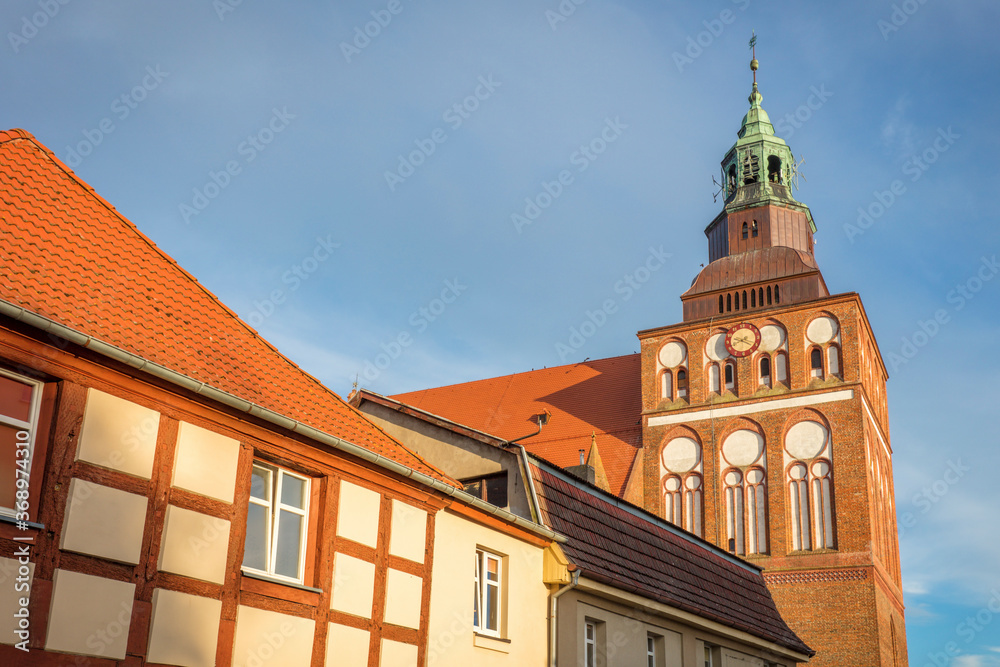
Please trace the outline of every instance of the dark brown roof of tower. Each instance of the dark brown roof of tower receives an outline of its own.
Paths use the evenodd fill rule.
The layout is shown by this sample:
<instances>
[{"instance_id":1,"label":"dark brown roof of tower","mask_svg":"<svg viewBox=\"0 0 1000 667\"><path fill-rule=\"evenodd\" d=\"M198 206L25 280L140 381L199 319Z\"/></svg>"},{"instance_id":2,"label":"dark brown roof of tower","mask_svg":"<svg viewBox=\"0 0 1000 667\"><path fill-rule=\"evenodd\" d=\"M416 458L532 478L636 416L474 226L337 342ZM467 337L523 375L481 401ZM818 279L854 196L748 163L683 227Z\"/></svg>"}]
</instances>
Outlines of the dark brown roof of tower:
<instances>
[{"instance_id":1,"label":"dark brown roof of tower","mask_svg":"<svg viewBox=\"0 0 1000 667\"><path fill-rule=\"evenodd\" d=\"M784 246L773 246L723 257L712 262L700 272L682 298L701 293L737 286L817 272L818 268L814 257L808 253Z\"/></svg>"}]
</instances>

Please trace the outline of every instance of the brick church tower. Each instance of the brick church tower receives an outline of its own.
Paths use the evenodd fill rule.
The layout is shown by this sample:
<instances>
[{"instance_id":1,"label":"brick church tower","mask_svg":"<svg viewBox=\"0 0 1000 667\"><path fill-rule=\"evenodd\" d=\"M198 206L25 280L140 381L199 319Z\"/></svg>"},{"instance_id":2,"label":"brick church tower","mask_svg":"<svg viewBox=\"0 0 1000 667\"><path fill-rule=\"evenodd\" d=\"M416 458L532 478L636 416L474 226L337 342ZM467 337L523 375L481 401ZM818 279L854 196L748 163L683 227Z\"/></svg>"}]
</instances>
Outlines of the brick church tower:
<instances>
[{"instance_id":1,"label":"brick church tower","mask_svg":"<svg viewBox=\"0 0 1000 667\"><path fill-rule=\"evenodd\" d=\"M765 568L765 578L785 620L818 654L809 664L819 667L903 667L907 659L886 397L886 369L858 293L830 294L815 259L813 235L816 229L810 210L792 195L795 166L789 146L775 135L756 83L757 59L751 61L755 82L736 142L722 160L724 208L706 228L710 261L682 296L683 322L641 332L643 495L647 509Z\"/></svg>"}]
</instances>

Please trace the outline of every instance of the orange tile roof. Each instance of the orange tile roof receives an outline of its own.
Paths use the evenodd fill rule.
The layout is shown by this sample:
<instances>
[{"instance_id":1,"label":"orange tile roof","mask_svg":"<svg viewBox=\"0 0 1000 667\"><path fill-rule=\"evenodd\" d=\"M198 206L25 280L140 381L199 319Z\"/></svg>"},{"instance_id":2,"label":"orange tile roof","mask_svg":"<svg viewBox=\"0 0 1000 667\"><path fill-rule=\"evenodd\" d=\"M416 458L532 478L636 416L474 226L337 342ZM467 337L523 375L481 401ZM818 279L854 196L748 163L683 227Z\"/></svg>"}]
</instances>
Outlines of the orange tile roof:
<instances>
[{"instance_id":1,"label":"orange tile roof","mask_svg":"<svg viewBox=\"0 0 1000 667\"><path fill-rule=\"evenodd\" d=\"M452 485L458 484L398 443L270 345L79 178L35 138L21 129L0 133L0 298L207 384L365 448Z\"/></svg>"},{"instance_id":2,"label":"orange tile roof","mask_svg":"<svg viewBox=\"0 0 1000 667\"><path fill-rule=\"evenodd\" d=\"M540 434L520 442L528 450L563 468L579 464L579 449L589 451L594 433L613 494L622 495L638 450L641 446L641 427L640 362L638 353L515 374L501 377L395 395L396 400L474 429L509 440L532 433L536 428L533 416L547 410L553 415Z\"/></svg>"}]
</instances>

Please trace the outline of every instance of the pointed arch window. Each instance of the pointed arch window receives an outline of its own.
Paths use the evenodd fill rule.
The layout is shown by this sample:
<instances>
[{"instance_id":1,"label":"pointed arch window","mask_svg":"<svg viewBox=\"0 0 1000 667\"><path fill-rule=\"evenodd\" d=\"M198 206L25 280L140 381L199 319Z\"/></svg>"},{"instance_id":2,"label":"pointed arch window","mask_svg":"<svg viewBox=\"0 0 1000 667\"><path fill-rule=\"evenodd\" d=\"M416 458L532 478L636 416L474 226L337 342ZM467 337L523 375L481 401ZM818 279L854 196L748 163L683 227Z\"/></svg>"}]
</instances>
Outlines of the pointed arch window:
<instances>
[{"instance_id":1,"label":"pointed arch window","mask_svg":"<svg viewBox=\"0 0 1000 667\"><path fill-rule=\"evenodd\" d=\"M687 371L683 367L678 369L676 374L677 380L677 398L686 398L688 391L688 382Z\"/></svg>"},{"instance_id":2,"label":"pointed arch window","mask_svg":"<svg viewBox=\"0 0 1000 667\"><path fill-rule=\"evenodd\" d=\"M734 295L735 306L735 310L738 311L740 310L740 297L739 292L735 292Z\"/></svg>"},{"instance_id":3,"label":"pointed arch window","mask_svg":"<svg viewBox=\"0 0 1000 667\"><path fill-rule=\"evenodd\" d=\"M725 386L727 390L735 392L735 368L733 362L727 362L725 365Z\"/></svg>"},{"instance_id":4,"label":"pointed arch window","mask_svg":"<svg viewBox=\"0 0 1000 667\"><path fill-rule=\"evenodd\" d=\"M772 305L772 289L770 285L769 287L768 285L766 295L767 293L767 305Z\"/></svg>"},{"instance_id":5,"label":"pointed arch window","mask_svg":"<svg viewBox=\"0 0 1000 667\"><path fill-rule=\"evenodd\" d=\"M726 307L727 312L731 312L732 310L732 297L731 293L726 295L727 309Z\"/></svg>"},{"instance_id":6,"label":"pointed arch window","mask_svg":"<svg viewBox=\"0 0 1000 667\"><path fill-rule=\"evenodd\" d=\"M774 300L775 304L780 304L780 297L779 286L775 284L774 289Z\"/></svg>"},{"instance_id":7,"label":"pointed arch window","mask_svg":"<svg viewBox=\"0 0 1000 667\"><path fill-rule=\"evenodd\" d=\"M752 220L751 229L751 233L752 237L756 238L758 235L758 224L756 220Z\"/></svg>"},{"instance_id":8,"label":"pointed arch window","mask_svg":"<svg viewBox=\"0 0 1000 667\"><path fill-rule=\"evenodd\" d=\"M751 308L756 308L757 306L756 295L756 290L751 289L750 291L751 301Z\"/></svg>"},{"instance_id":9,"label":"pointed arch window","mask_svg":"<svg viewBox=\"0 0 1000 667\"><path fill-rule=\"evenodd\" d=\"M724 313L724 302L723 295L719 294L719 312L720 314Z\"/></svg>"},{"instance_id":10,"label":"pointed arch window","mask_svg":"<svg viewBox=\"0 0 1000 667\"><path fill-rule=\"evenodd\" d=\"M748 239L748 224L749 223L745 222L742 224L741 239L744 240Z\"/></svg>"},{"instance_id":11,"label":"pointed arch window","mask_svg":"<svg viewBox=\"0 0 1000 667\"><path fill-rule=\"evenodd\" d=\"M758 302L761 307L765 306L764 305L764 292L763 287L759 288L758 289Z\"/></svg>"},{"instance_id":12,"label":"pointed arch window","mask_svg":"<svg viewBox=\"0 0 1000 667\"><path fill-rule=\"evenodd\" d=\"M747 307L747 292L744 290L742 293L742 308L745 310Z\"/></svg>"}]
</instances>

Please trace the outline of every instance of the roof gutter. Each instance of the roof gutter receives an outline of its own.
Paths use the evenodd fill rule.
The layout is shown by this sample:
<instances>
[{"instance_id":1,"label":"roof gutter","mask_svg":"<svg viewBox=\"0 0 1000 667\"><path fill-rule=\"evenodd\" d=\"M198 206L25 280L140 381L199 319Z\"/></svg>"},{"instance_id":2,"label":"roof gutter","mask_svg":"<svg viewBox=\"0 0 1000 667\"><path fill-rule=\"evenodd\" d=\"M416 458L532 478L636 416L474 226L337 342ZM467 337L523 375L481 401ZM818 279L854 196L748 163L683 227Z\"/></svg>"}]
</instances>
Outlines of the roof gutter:
<instances>
[{"instance_id":1,"label":"roof gutter","mask_svg":"<svg viewBox=\"0 0 1000 667\"><path fill-rule=\"evenodd\" d=\"M568 539L544 526L530 521L479 499L466 492L369 450L214 387L59 323L0 298L0 313L36 329L93 351L98 354L163 380L176 386L306 437L363 460L472 506L484 513L494 516L534 534L562 543Z\"/></svg>"}]
</instances>

